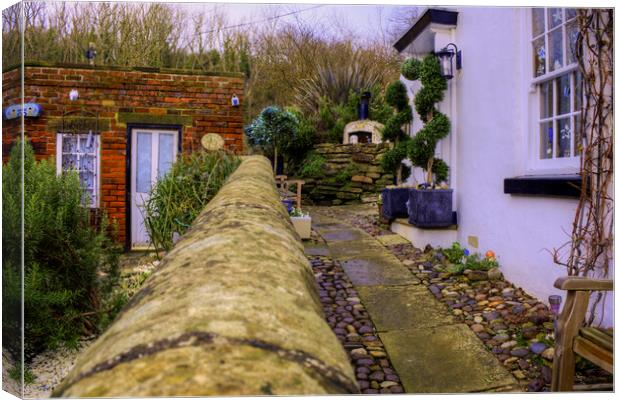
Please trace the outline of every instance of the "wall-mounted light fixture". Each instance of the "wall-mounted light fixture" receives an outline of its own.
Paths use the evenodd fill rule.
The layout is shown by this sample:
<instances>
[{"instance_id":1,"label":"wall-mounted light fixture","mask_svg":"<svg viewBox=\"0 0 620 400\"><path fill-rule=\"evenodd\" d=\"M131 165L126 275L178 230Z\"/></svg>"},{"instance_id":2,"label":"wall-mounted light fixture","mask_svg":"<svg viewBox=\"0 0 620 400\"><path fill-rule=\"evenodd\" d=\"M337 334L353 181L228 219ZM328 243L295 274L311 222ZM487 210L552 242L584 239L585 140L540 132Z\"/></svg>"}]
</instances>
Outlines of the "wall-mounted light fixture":
<instances>
[{"instance_id":1,"label":"wall-mounted light fixture","mask_svg":"<svg viewBox=\"0 0 620 400\"><path fill-rule=\"evenodd\" d=\"M76 89L72 89L69 94L69 97L70 101L76 101L78 99L79 95L78 90Z\"/></svg>"},{"instance_id":2,"label":"wall-mounted light fixture","mask_svg":"<svg viewBox=\"0 0 620 400\"><path fill-rule=\"evenodd\" d=\"M239 105L239 98L235 95L237 94L233 94L231 98L231 105L234 107L238 107Z\"/></svg>"},{"instance_id":3,"label":"wall-mounted light fixture","mask_svg":"<svg viewBox=\"0 0 620 400\"><path fill-rule=\"evenodd\" d=\"M447 80L452 79L454 75L453 68L452 60L456 54L456 69L459 70L462 68L462 54L455 44L450 43L434 54L439 60L441 70L441 74L443 78ZM448 47L452 46L453 49Z\"/></svg>"}]
</instances>

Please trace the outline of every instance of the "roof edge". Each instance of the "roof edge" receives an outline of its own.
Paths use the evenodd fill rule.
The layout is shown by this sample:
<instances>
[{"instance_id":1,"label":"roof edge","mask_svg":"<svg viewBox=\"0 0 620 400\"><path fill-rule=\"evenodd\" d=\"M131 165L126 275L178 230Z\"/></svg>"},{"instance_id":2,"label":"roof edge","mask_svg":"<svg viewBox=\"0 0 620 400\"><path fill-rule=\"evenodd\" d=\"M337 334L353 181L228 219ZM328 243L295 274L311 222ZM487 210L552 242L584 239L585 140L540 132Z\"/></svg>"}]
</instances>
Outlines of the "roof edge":
<instances>
[{"instance_id":1,"label":"roof edge","mask_svg":"<svg viewBox=\"0 0 620 400\"><path fill-rule=\"evenodd\" d=\"M425 28L432 24L450 25L457 26L457 20L458 12L440 9L429 8L415 23L411 28L394 43L393 47L400 53L416 39Z\"/></svg>"}]
</instances>

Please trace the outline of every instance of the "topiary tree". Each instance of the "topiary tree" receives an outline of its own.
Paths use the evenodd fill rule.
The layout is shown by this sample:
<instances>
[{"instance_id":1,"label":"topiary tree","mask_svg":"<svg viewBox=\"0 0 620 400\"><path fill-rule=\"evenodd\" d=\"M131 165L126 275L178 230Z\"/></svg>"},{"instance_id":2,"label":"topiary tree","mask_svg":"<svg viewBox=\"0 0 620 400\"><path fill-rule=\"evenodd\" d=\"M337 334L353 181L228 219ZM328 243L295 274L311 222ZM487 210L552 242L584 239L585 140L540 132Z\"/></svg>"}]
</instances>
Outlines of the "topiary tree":
<instances>
[{"instance_id":1,"label":"topiary tree","mask_svg":"<svg viewBox=\"0 0 620 400\"><path fill-rule=\"evenodd\" d=\"M447 85L445 79L441 76L439 63L434 55L429 55L422 60L409 59L403 65L402 71L405 78L413 80L420 80L422 87L415 95L414 104L416 110L425 125L410 142L407 154L413 165L420 167L426 171L426 185L431 186L435 183L447 180L448 176L448 166L443 160L434 157L437 142L446 137L450 131L450 122L447 116L437 110L435 104L443 100Z\"/></svg>"},{"instance_id":2,"label":"topiary tree","mask_svg":"<svg viewBox=\"0 0 620 400\"><path fill-rule=\"evenodd\" d=\"M384 155L381 161L382 168L386 171L393 171L396 176L396 180L397 186L401 184L403 177L403 166L402 162L407 156L407 152L408 144L411 140L409 136L403 131L402 126L411 122L413 117L411 109L408 103L407 90L405 85L400 81L395 81L386 87L385 97L385 101L396 110L386 122L382 132L382 139L385 141L389 140L394 143L393 148L387 151Z\"/></svg>"},{"instance_id":3,"label":"topiary tree","mask_svg":"<svg viewBox=\"0 0 620 400\"><path fill-rule=\"evenodd\" d=\"M278 154L282 153L296 142L299 128L299 121L297 117L294 113L281 109L275 106L268 106L262 110L258 117L249 125L244 129L251 145L257 145L270 152L273 152L274 162L274 172L276 171L278 158Z\"/></svg>"}]
</instances>

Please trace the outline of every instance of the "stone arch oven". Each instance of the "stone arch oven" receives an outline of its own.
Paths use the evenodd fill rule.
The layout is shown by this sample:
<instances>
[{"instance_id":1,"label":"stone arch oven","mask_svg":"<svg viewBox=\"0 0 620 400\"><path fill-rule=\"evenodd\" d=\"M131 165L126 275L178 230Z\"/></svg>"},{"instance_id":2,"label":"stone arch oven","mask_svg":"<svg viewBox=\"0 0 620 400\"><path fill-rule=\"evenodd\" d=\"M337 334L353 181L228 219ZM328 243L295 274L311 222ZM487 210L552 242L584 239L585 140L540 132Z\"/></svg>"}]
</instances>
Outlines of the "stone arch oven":
<instances>
[{"instance_id":1,"label":"stone arch oven","mask_svg":"<svg viewBox=\"0 0 620 400\"><path fill-rule=\"evenodd\" d=\"M368 143L381 143L381 131L383 127L383 124L369 119L369 110L370 92L363 92L360 104L358 108L358 120L349 123L345 126L343 136L343 144Z\"/></svg>"}]
</instances>

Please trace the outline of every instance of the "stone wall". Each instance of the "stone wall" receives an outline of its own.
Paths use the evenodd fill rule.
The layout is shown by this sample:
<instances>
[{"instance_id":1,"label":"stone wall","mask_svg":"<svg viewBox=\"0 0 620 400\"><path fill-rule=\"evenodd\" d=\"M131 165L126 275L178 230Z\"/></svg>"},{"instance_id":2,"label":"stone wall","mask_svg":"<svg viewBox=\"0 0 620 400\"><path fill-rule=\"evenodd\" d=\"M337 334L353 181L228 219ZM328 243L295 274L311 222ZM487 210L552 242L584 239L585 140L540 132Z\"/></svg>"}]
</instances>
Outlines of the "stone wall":
<instances>
[{"instance_id":1,"label":"stone wall","mask_svg":"<svg viewBox=\"0 0 620 400\"><path fill-rule=\"evenodd\" d=\"M58 133L86 133L90 130L100 135L100 170L99 185L100 207L106 210L110 219L118 222L120 242L126 241L127 185L128 130L131 126L169 128L181 131L181 152L189 152L201 148L200 139L205 133L217 133L224 139L226 148L240 153L243 149L243 122L242 107L231 107L231 95L236 94L243 103L244 78L241 74L198 72L160 68L138 68L60 64L28 63L24 66L24 101L41 104L43 112L39 118L25 118L24 133L30 140L38 159L55 157ZM14 68L3 72L3 107L21 103L21 68ZM2 133L3 159L5 162L15 139L21 133L21 118L3 121ZM79 99L70 102L69 94L72 89L78 89Z\"/></svg>"},{"instance_id":2,"label":"stone wall","mask_svg":"<svg viewBox=\"0 0 620 400\"><path fill-rule=\"evenodd\" d=\"M149 278L104 334L79 358L74 369L54 392L54 396L77 397L228 396L251 395L290 395L339 393L359 393L353 372L343 348L324 319L314 277L301 243L278 196L270 164L264 157L253 156L246 158L173 249L162 261L160 268Z\"/></svg>"},{"instance_id":3,"label":"stone wall","mask_svg":"<svg viewBox=\"0 0 620 400\"><path fill-rule=\"evenodd\" d=\"M385 153L388 148L389 144L382 144L320 144L315 146L315 152L325 158L326 162L323 167L324 177L313 179L304 178L306 183L303 187L303 193L312 203L320 205L333 205L357 203L367 201L374 201L381 189L394 183L394 174L384 173L380 165L381 156Z\"/></svg>"}]
</instances>

